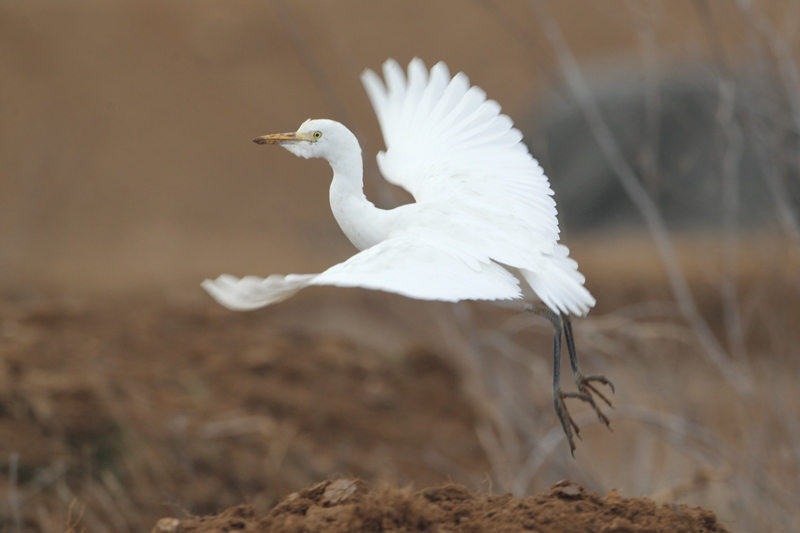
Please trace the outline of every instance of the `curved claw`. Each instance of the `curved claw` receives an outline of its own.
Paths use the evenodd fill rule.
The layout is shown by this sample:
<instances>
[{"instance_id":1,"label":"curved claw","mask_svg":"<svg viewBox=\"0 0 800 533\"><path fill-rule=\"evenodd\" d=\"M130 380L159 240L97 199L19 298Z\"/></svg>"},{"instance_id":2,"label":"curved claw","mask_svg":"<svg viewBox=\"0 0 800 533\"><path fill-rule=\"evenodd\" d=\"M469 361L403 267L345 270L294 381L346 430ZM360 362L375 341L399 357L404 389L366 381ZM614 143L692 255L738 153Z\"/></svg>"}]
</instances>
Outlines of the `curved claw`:
<instances>
[{"instance_id":1,"label":"curved claw","mask_svg":"<svg viewBox=\"0 0 800 533\"><path fill-rule=\"evenodd\" d=\"M596 381L604 385L608 385L614 395L615 391L615 387L612 381L607 378L603 375L591 375L587 376L582 376L583 382Z\"/></svg>"},{"instance_id":2,"label":"curved claw","mask_svg":"<svg viewBox=\"0 0 800 533\"><path fill-rule=\"evenodd\" d=\"M582 440L579 427L575 421L571 417L564 401L565 397L572 397L572 394L579 394L577 393L565 393L561 392L556 396L554 398L555 410L568 441L570 447L570 451L573 457L576 448L573 436L573 431L575 436Z\"/></svg>"},{"instance_id":3,"label":"curved claw","mask_svg":"<svg viewBox=\"0 0 800 533\"><path fill-rule=\"evenodd\" d=\"M613 384L604 375L594 375L584 376L580 375L576 377L576 384L579 390L575 397L577 397L590 404L594 409L599 421L603 423L611 431L610 421L606 415L601 411L594 400L592 394L596 395L604 401L608 407L614 409L613 405L609 399L594 386L590 383L594 381L609 386L614 394L615 390Z\"/></svg>"},{"instance_id":4,"label":"curved claw","mask_svg":"<svg viewBox=\"0 0 800 533\"><path fill-rule=\"evenodd\" d=\"M587 383L583 384L583 388L588 389L602 399L606 404L610 408L614 409L614 407L610 400L593 386Z\"/></svg>"}]
</instances>

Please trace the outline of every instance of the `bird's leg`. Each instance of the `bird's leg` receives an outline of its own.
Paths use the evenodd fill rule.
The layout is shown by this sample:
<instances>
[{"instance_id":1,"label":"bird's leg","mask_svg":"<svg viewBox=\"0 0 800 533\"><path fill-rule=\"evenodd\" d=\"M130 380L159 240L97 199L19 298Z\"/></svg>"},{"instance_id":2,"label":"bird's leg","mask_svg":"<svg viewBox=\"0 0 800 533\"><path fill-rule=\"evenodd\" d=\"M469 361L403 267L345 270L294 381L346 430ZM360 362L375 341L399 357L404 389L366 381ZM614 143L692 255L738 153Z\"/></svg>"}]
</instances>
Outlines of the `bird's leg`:
<instances>
[{"instance_id":1,"label":"bird's leg","mask_svg":"<svg viewBox=\"0 0 800 533\"><path fill-rule=\"evenodd\" d=\"M613 392L615 387L606 377L599 375L584 376L580 369L574 344L574 340L569 316L556 314L550 309L536 306L529 304L524 304L523 309L545 317L554 325L554 349L553 394L555 410L567 438L572 455L574 456L575 446L573 434L580 438L579 428L569 413L564 400L568 398L576 398L591 404L600 420L609 428L610 421L599 409L591 393L597 394L611 407L611 402L590 383L596 381L610 386ZM564 392L561 388L560 380L561 366L561 350L562 330L566 339L575 382L578 387L578 392Z\"/></svg>"},{"instance_id":2,"label":"bird's leg","mask_svg":"<svg viewBox=\"0 0 800 533\"><path fill-rule=\"evenodd\" d=\"M563 330L561 317L549 309L526 304L523 309L545 317L553 324L554 330L553 381L553 395L555 411L558 417L568 441L571 453L574 458L575 445L573 435L574 429L574 435L580 438L580 431L578 426L569 413L564 400L568 397L579 397L577 393L570 392L566 394L561 388L560 378L561 370L561 352L562 332Z\"/></svg>"},{"instance_id":3,"label":"bird's leg","mask_svg":"<svg viewBox=\"0 0 800 533\"><path fill-rule=\"evenodd\" d=\"M579 391L575 396L590 404L594 409L600 422L604 423L610 430L610 421L597 405L592 395L596 395L605 402L608 406L613 408L612 402L591 383L596 382L610 387L612 394L615 390L613 383L603 375L591 375L585 376L581 371L575 347L570 316L563 314L561 316L574 379Z\"/></svg>"}]
</instances>

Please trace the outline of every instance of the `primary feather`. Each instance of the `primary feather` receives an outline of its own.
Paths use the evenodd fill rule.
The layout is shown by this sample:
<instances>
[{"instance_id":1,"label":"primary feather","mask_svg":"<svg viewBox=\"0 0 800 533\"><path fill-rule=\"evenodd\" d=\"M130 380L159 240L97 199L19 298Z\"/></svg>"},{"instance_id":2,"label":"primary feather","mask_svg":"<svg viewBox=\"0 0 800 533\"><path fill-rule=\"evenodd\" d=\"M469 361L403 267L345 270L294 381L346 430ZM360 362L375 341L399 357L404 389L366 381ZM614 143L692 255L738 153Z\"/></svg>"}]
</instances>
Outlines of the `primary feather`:
<instances>
[{"instance_id":1,"label":"primary feather","mask_svg":"<svg viewBox=\"0 0 800 533\"><path fill-rule=\"evenodd\" d=\"M384 64L385 86L374 72L368 70L361 77L381 125L387 150L378 154L379 167L387 180L406 189L420 205L448 205L447 210L459 219L459 225L470 233L477 242L464 245L481 245L493 260L519 268L539 269L542 255L552 253L559 234L553 193L543 171L521 142L522 135L494 101L486 99L485 93L477 87L470 87L466 76L460 73L451 79L445 63L436 64L428 79L421 60L415 59L410 63L408 84L397 62L390 60Z\"/></svg>"},{"instance_id":2,"label":"primary feather","mask_svg":"<svg viewBox=\"0 0 800 533\"><path fill-rule=\"evenodd\" d=\"M327 158L335 172L330 194L333 211L342 229L361 252L320 274L237 278L228 275L202 284L221 304L233 309L251 309L280 301L309 285L331 285L377 289L422 299L453 301L468 299L508 299L521 297L518 280L500 265L516 267L541 300L554 311L584 315L595 303L565 246L558 244L559 232L553 194L543 170L521 142L522 136L495 101L487 99L482 89L472 86L463 72L451 77L446 65L440 62L428 72L421 60L411 60L407 76L393 59L383 64L383 80L369 69L361 77L380 124L386 147L377 157L380 170L388 181L404 188L414 196L416 203L387 211L375 208L363 195L361 156L356 138L343 125L327 120L306 121L297 133L320 132L319 140L296 142L284 146L300 156Z\"/></svg>"}]
</instances>

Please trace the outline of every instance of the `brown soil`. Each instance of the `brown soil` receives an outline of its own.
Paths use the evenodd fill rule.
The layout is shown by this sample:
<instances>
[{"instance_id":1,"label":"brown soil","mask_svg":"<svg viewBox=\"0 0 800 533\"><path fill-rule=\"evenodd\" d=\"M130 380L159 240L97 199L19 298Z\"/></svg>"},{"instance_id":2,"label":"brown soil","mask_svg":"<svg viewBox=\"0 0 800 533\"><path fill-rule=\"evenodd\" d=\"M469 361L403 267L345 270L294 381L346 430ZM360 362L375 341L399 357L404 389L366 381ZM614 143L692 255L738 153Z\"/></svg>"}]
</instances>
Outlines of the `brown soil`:
<instances>
[{"instance_id":1,"label":"brown soil","mask_svg":"<svg viewBox=\"0 0 800 533\"><path fill-rule=\"evenodd\" d=\"M174 518L161 519L153 531L159 533L200 533L237 530L256 532L398 532L402 531L513 532L524 530L545 533L613 532L620 533L649 532L727 532L711 512L682 505L658 505L646 498L621 498L617 491L612 491L603 498L569 481L559 482L548 491L522 500L509 495L474 495L462 485L450 484L418 491L384 487L370 490L362 480L341 479L319 483L290 495L264 516L258 516L251 506L243 505L231 508L216 516L194 517L180 521Z\"/></svg>"}]
</instances>

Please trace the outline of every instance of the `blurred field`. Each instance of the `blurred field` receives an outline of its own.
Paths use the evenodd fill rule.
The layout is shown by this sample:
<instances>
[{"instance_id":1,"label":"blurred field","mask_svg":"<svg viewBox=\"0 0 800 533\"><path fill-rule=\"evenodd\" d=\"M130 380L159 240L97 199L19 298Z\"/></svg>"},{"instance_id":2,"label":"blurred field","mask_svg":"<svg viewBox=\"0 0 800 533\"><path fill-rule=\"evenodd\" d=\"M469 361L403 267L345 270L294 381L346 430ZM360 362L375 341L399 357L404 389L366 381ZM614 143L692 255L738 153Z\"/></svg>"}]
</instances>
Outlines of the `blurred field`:
<instances>
[{"instance_id":1,"label":"blurred field","mask_svg":"<svg viewBox=\"0 0 800 533\"><path fill-rule=\"evenodd\" d=\"M800 529L800 427L799 360L798 115L797 2L602 2L560 1L545 4L581 67L628 164L649 193L675 247L672 256L654 244L660 236L625 194L589 126L563 118L581 110L563 77L564 60L544 34L542 16L526 2L241 2L0 2L0 531L64 531L82 508L81 528L112 532L149 530L159 517L211 513L247 501L262 513L286 494L334 475L355 475L376 483L423 487L454 480L474 491L528 495L569 478L591 490L701 506L714 511L730 531L795 531ZM379 181L373 155L383 144L357 75L393 56L402 64L415 55L468 73L525 131L554 184L568 243L599 305L575 326L585 369L610 376L617 386L611 434L580 410L583 440L572 460L552 410L550 332L546 322L489 304L445 305L356 290L313 289L277 306L245 315L223 311L200 291L199 280L226 272L239 275L319 271L353 253L327 207L328 166L251 144L256 135L295 129L306 117L342 119L358 134L365 152L367 195L386 208L405 197ZM702 78L702 108L670 114L669 83ZM691 142L669 144L667 116L684 126L673 130ZM640 80L643 92L629 98L629 78Z\"/></svg>"}]
</instances>

